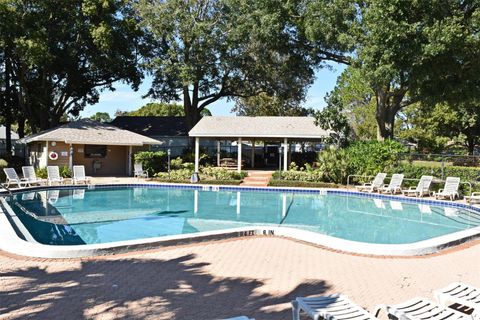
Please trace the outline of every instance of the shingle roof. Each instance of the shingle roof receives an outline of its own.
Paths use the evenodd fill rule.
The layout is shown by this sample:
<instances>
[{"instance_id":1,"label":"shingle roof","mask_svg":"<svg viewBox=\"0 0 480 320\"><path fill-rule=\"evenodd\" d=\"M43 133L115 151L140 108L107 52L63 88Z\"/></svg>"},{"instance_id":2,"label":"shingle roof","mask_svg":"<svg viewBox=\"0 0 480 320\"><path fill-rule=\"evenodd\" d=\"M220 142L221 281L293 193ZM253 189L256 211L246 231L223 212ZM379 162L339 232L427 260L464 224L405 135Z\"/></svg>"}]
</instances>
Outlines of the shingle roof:
<instances>
[{"instance_id":1,"label":"shingle roof","mask_svg":"<svg viewBox=\"0 0 480 320\"><path fill-rule=\"evenodd\" d=\"M112 145L139 146L146 144L159 144L157 140L126 130L121 129L109 124L101 123L86 119L81 119L81 120L70 122L64 125L54 128L29 136L23 140L27 143L38 141L63 141L70 144L85 144Z\"/></svg>"},{"instance_id":2,"label":"shingle roof","mask_svg":"<svg viewBox=\"0 0 480 320\"><path fill-rule=\"evenodd\" d=\"M328 137L330 132L323 129L316 125L314 117L237 117L211 116L209 117L204 117L190 130L189 135L193 137L227 137L237 138L241 137L250 138L291 138L318 139Z\"/></svg>"},{"instance_id":3,"label":"shingle roof","mask_svg":"<svg viewBox=\"0 0 480 320\"><path fill-rule=\"evenodd\" d=\"M0 139L2 140L6 139L6 127L4 126L0 126ZM19 138L18 134L12 131L11 132L11 140L18 140Z\"/></svg>"},{"instance_id":4,"label":"shingle roof","mask_svg":"<svg viewBox=\"0 0 480 320\"><path fill-rule=\"evenodd\" d=\"M188 136L188 129L184 117L168 116L163 117L159 116L118 116L110 123L113 125L120 128L151 137L174 136Z\"/></svg>"}]
</instances>

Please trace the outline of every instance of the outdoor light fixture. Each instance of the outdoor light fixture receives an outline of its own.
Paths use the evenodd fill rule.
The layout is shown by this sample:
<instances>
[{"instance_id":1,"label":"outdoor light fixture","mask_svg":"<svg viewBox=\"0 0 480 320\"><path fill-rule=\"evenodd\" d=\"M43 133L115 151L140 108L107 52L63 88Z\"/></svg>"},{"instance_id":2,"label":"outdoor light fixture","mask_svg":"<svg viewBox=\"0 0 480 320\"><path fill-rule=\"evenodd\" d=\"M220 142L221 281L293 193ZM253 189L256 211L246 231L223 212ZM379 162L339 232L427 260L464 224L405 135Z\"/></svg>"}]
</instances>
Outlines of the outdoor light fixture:
<instances>
[{"instance_id":1,"label":"outdoor light fixture","mask_svg":"<svg viewBox=\"0 0 480 320\"><path fill-rule=\"evenodd\" d=\"M171 150L169 147L167 150L168 161L168 165L169 181L170 179L171 163Z\"/></svg>"}]
</instances>

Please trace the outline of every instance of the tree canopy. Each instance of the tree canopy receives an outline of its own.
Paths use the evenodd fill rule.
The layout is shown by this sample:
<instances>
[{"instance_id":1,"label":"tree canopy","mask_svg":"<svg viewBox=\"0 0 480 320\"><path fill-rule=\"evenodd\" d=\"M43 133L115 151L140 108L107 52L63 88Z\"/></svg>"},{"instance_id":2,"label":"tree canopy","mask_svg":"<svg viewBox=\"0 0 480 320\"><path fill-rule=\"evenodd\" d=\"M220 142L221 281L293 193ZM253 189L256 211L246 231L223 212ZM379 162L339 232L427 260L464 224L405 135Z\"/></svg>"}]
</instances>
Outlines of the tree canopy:
<instances>
[{"instance_id":1,"label":"tree canopy","mask_svg":"<svg viewBox=\"0 0 480 320\"><path fill-rule=\"evenodd\" d=\"M277 96L270 96L264 93L259 94L259 95L247 98L240 98L236 100L236 104L232 110L234 112L239 116L307 116L313 114L313 110L302 106L301 101L297 101L294 99L286 100L282 99Z\"/></svg>"},{"instance_id":2,"label":"tree canopy","mask_svg":"<svg viewBox=\"0 0 480 320\"><path fill-rule=\"evenodd\" d=\"M125 81L137 88L143 76L138 65L145 38L135 20L130 1L124 0L67 0L53 1L42 0L31 2L17 0L3 1L0 7L0 23L5 43L3 47L3 65L9 64L9 78L16 98L8 107L20 110L27 120L33 131L49 128L56 125L64 114L77 115L88 104L92 104L98 101L100 91L105 89L114 90L113 83L117 81Z\"/></svg>"},{"instance_id":3,"label":"tree canopy","mask_svg":"<svg viewBox=\"0 0 480 320\"><path fill-rule=\"evenodd\" d=\"M313 73L317 61L327 58L326 49L330 47L327 42L322 54L318 49L314 60L311 54L312 46L307 45L303 24L300 23L303 7L302 1L291 1L287 2L243 0L190 0L186 1L174 0L140 0L137 8L142 19L142 24L154 37L157 44L147 65L148 70L155 76L149 95L165 102L182 100L188 125L192 127L200 118L200 112L209 105L222 98L249 98L263 92L283 98L304 98L306 88L313 82Z\"/></svg>"}]
</instances>

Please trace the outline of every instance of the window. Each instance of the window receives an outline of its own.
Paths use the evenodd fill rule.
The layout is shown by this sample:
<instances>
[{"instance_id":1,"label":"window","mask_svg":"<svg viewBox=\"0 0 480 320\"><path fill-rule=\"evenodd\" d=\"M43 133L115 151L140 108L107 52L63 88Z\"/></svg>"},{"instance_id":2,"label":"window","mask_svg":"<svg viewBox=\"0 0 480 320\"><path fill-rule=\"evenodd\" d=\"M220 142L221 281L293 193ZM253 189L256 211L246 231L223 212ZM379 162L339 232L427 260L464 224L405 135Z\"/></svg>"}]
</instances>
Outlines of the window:
<instances>
[{"instance_id":1,"label":"window","mask_svg":"<svg viewBox=\"0 0 480 320\"><path fill-rule=\"evenodd\" d=\"M84 153L86 158L105 158L107 153L107 146L105 145L85 145L84 148Z\"/></svg>"}]
</instances>

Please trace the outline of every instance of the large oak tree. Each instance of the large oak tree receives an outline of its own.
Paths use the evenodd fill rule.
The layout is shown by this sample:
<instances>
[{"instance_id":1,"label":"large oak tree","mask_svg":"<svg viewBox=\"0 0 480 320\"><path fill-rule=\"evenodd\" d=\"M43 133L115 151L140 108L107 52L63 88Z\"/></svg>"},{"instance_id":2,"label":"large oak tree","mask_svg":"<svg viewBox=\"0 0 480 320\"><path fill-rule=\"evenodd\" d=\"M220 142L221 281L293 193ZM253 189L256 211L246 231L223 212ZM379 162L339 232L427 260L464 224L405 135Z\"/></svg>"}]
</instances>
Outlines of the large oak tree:
<instances>
[{"instance_id":1,"label":"large oak tree","mask_svg":"<svg viewBox=\"0 0 480 320\"><path fill-rule=\"evenodd\" d=\"M65 114L77 115L88 104L92 104L98 101L100 91L106 89L114 90L113 84L117 81L124 81L137 88L143 75L138 67L141 52L145 45L145 38L138 26L129 0L60 0L56 1L42 0L35 1L17 0L2 1L0 11L2 30L9 30L8 34L2 32L2 37L8 41L8 60L3 59L3 64L10 61L10 81L17 97L15 103L11 102L5 106L12 109L17 107L26 118L33 132L55 126ZM11 19L4 20L3 16Z\"/></svg>"},{"instance_id":2,"label":"large oak tree","mask_svg":"<svg viewBox=\"0 0 480 320\"><path fill-rule=\"evenodd\" d=\"M314 69L322 59L340 59L328 43L320 49L306 41L303 19L304 7L302 1L242 0L141 0L138 9L145 28L154 35L157 45L147 67L155 76L149 95L165 102L182 100L188 125L192 127L200 118L201 111L210 104L222 99L248 98L263 93L283 99L303 99L306 89L313 81Z\"/></svg>"}]
</instances>

